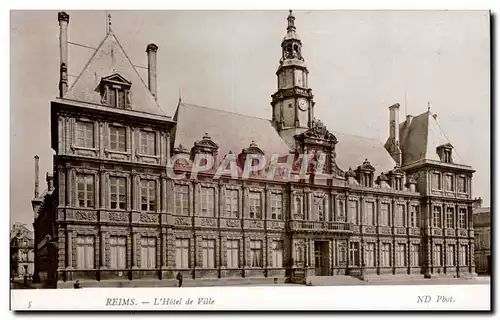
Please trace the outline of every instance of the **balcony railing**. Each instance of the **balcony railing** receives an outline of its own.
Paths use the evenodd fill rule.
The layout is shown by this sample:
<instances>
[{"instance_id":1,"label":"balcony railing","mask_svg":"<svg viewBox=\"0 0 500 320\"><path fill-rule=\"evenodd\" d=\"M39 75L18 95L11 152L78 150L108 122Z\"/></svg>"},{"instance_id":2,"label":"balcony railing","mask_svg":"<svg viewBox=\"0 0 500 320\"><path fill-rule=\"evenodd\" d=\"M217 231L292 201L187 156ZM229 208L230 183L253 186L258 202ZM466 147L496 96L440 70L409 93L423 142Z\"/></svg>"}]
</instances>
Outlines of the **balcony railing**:
<instances>
[{"instance_id":1,"label":"balcony railing","mask_svg":"<svg viewBox=\"0 0 500 320\"><path fill-rule=\"evenodd\" d=\"M353 226L351 223L337 222L315 221L306 221L294 220L289 222L290 230L293 231L318 231L341 232L353 232Z\"/></svg>"}]
</instances>

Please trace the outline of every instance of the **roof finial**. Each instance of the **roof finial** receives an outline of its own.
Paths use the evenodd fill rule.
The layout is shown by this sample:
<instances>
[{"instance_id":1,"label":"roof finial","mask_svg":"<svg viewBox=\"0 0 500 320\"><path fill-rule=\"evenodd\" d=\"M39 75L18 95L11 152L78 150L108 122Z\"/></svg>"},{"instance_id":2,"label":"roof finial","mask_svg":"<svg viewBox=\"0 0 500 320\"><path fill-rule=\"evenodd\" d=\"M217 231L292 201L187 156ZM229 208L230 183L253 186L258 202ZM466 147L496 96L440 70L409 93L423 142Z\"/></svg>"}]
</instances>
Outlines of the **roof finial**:
<instances>
[{"instance_id":1,"label":"roof finial","mask_svg":"<svg viewBox=\"0 0 500 320\"><path fill-rule=\"evenodd\" d=\"M109 14L107 15L108 23L108 30L107 34L108 33L112 32L111 25L112 25L111 18L112 18L111 14Z\"/></svg>"},{"instance_id":2,"label":"roof finial","mask_svg":"<svg viewBox=\"0 0 500 320\"><path fill-rule=\"evenodd\" d=\"M182 101L181 94L181 90L179 87L179 92L178 103L180 104Z\"/></svg>"},{"instance_id":3,"label":"roof finial","mask_svg":"<svg viewBox=\"0 0 500 320\"><path fill-rule=\"evenodd\" d=\"M289 10L289 16L287 17L288 23L287 31L288 29L288 31L293 30L295 30L295 26L294 23L295 17L293 15L292 10Z\"/></svg>"},{"instance_id":4,"label":"roof finial","mask_svg":"<svg viewBox=\"0 0 500 320\"><path fill-rule=\"evenodd\" d=\"M431 106L431 101L428 101L428 112L430 112Z\"/></svg>"}]
</instances>

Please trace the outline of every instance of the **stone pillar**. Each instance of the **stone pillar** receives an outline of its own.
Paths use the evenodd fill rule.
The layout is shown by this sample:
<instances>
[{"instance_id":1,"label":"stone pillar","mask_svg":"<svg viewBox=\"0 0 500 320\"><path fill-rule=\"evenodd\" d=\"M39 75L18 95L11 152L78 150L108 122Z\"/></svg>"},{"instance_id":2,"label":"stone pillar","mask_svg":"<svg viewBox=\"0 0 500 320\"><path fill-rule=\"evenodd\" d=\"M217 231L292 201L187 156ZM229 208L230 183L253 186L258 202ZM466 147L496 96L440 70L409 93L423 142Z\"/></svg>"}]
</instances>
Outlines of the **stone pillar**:
<instances>
[{"instance_id":1,"label":"stone pillar","mask_svg":"<svg viewBox=\"0 0 500 320\"><path fill-rule=\"evenodd\" d=\"M73 231L67 231L67 269L72 269L73 267L72 262L73 264Z\"/></svg>"},{"instance_id":2,"label":"stone pillar","mask_svg":"<svg viewBox=\"0 0 500 320\"><path fill-rule=\"evenodd\" d=\"M72 172L71 165L68 163L67 162L65 166L66 168L66 186L65 190L66 198L66 206L75 206L75 205L72 200L71 193L71 192L73 188L71 181Z\"/></svg>"},{"instance_id":3,"label":"stone pillar","mask_svg":"<svg viewBox=\"0 0 500 320\"><path fill-rule=\"evenodd\" d=\"M132 235L132 268L137 268L137 248L138 236L137 232L133 232Z\"/></svg>"},{"instance_id":4,"label":"stone pillar","mask_svg":"<svg viewBox=\"0 0 500 320\"><path fill-rule=\"evenodd\" d=\"M105 269L106 269L106 232L101 231L100 245L100 268Z\"/></svg>"},{"instance_id":5,"label":"stone pillar","mask_svg":"<svg viewBox=\"0 0 500 320\"><path fill-rule=\"evenodd\" d=\"M162 228L161 239L161 267L164 268L167 266L167 238L166 229L164 228Z\"/></svg>"},{"instance_id":6,"label":"stone pillar","mask_svg":"<svg viewBox=\"0 0 500 320\"><path fill-rule=\"evenodd\" d=\"M104 209L106 206L106 190L105 192L106 185L105 180L106 180L104 167L102 164L99 169L99 180L100 184L99 193L99 208Z\"/></svg>"}]
</instances>

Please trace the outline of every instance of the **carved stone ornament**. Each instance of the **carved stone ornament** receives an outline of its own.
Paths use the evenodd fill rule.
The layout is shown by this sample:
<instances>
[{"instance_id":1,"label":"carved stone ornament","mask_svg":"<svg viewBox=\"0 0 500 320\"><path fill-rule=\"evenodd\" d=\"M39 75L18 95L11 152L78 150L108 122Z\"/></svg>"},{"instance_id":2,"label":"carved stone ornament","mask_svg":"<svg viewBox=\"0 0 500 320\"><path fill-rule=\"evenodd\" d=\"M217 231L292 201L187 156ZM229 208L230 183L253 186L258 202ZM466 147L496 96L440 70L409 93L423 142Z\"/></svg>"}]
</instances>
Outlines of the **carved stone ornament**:
<instances>
[{"instance_id":1,"label":"carved stone ornament","mask_svg":"<svg viewBox=\"0 0 500 320\"><path fill-rule=\"evenodd\" d=\"M249 226L253 228L263 228L263 221L256 220L252 220L249 222Z\"/></svg>"},{"instance_id":2,"label":"carved stone ornament","mask_svg":"<svg viewBox=\"0 0 500 320\"><path fill-rule=\"evenodd\" d=\"M294 137L299 140L307 139L323 140L328 142L331 144L336 144L338 141L336 137L331 133L328 130L324 124L319 119L315 119L314 121L313 119L312 127L308 130L303 133L299 134Z\"/></svg>"},{"instance_id":3,"label":"carved stone ornament","mask_svg":"<svg viewBox=\"0 0 500 320\"><path fill-rule=\"evenodd\" d=\"M127 219L128 217L126 213L120 212L109 212L108 215L108 219L111 221L127 221Z\"/></svg>"},{"instance_id":4,"label":"carved stone ornament","mask_svg":"<svg viewBox=\"0 0 500 320\"><path fill-rule=\"evenodd\" d=\"M370 161L367 160L369 159L365 159L365 161L359 166L358 167L356 171L360 171L371 172L375 171L375 168L371 165Z\"/></svg>"},{"instance_id":5,"label":"carved stone ornament","mask_svg":"<svg viewBox=\"0 0 500 320\"><path fill-rule=\"evenodd\" d=\"M92 211L83 211L79 210L75 212L75 216L77 220L83 220L92 221L97 220L97 213Z\"/></svg>"},{"instance_id":6,"label":"carved stone ornament","mask_svg":"<svg viewBox=\"0 0 500 320\"><path fill-rule=\"evenodd\" d=\"M191 223L189 218L185 217L177 217L175 220L175 225L181 226L186 225L190 225L190 223Z\"/></svg>"},{"instance_id":7,"label":"carved stone ornament","mask_svg":"<svg viewBox=\"0 0 500 320\"><path fill-rule=\"evenodd\" d=\"M345 177L347 178L351 177L354 178L356 177L356 173L353 171L351 167L349 167L349 170L345 173Z\"/></svg>"},{"instance_id":8,"label":"carved stone ornament","mask_svg":"<svg viewBox=\"0 0 500 320\"><path fill-rule=\"evenodd\" d=\"M152 223L156 223L158 220L158 216L156 214L152 214L142 213L140 215L140 220L141 222Z\"/></svg>"},{"instance_id":9,"label":"carved stone ornament","mask_svg":"<svg viewBox=\"0 0 500 320\"><path fill-rule=\"evenodd\" d=\"M240 221L238 220L226 220L226 226L229 227L240 227L241 225Z\"/></svg>"},{"instance_id":10,"label":"carved stone ornament","mask_svg":"<svg viewBox=\"0 0 500 320\"><path fill-rule=\"evenodd\" d=\"M378 176L377 181L380 182L384 181L387 182L388 180L388 178L386 174L382 173Z\"/></svg>"},{"instance_id":11,"label":"carved stone ornament","mask_svg":"<svg viewBox=\"0 0 500 320\"><path fill-rule=\"evenodd\" d=\"M202 218L200 222L202 226L215 227L217 226L217 220L208 218Z\"/></svg>"},{"instance_id":12,"label":"carved stone ornament","mask_svg":"<svg viewBox=\"0 0 500 320\"><path fill-rule=\"evenodd\" d=\"M279 223L277 222L270 222L268 226L269 226L270 229L279 229L281 228Z\"/></svg>"}]
</instances>

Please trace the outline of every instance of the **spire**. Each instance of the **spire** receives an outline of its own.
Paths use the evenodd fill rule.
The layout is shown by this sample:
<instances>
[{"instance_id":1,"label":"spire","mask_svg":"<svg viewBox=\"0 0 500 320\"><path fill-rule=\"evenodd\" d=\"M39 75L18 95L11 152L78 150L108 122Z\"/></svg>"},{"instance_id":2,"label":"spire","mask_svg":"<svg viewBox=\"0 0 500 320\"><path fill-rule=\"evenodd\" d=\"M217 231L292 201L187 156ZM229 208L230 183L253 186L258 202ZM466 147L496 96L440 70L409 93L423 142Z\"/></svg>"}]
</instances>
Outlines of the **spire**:
<instances>
[{"instance_id":1,"label":"spire","mask_svg":"<svg viewBox=\"0 0 500 320\"><path fill-rule=\"evenodd\" d=\"M295 18L293 15L292 10L289 10L289 14L287 18L288 22L287 31L295 31L296 29L294 24Z\"/></svg>"}]
</instances>

